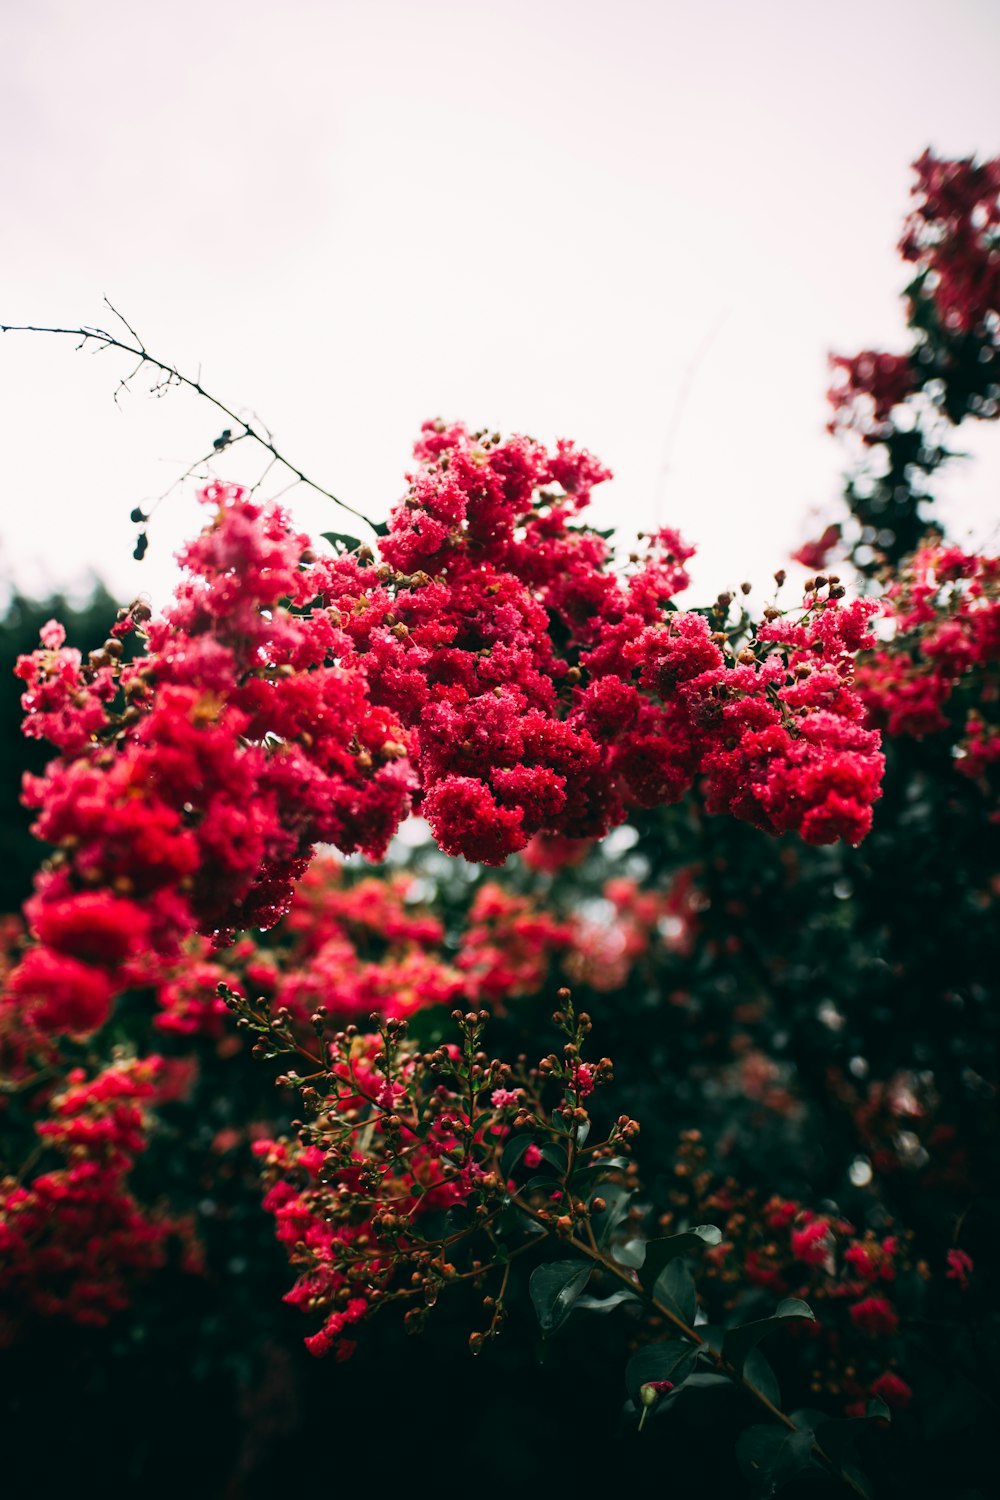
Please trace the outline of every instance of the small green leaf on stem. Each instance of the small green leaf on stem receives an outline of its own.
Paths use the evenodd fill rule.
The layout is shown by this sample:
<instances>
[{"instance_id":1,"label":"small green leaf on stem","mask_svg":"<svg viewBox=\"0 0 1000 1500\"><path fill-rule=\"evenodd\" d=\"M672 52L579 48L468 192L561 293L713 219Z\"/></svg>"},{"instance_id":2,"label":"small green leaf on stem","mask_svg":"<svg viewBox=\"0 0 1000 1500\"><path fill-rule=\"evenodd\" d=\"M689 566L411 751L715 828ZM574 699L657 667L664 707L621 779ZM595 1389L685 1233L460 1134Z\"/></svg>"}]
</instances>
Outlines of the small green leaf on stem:
<instances>
[{"instance_id":1,"label":"small green leaf on stem","mask_svg":"<svg viewBox=\"0 0 1000 1500\"><path fill-rule=\"evenodd\" d=\"M576 1260L566 1260L537 1266L529 1279L529 1291L543 1334L552 1334L559 1328L568 1316L577 1297L583 1290L592 1273L592 1265Z\"/></svg>"}]
</instances>

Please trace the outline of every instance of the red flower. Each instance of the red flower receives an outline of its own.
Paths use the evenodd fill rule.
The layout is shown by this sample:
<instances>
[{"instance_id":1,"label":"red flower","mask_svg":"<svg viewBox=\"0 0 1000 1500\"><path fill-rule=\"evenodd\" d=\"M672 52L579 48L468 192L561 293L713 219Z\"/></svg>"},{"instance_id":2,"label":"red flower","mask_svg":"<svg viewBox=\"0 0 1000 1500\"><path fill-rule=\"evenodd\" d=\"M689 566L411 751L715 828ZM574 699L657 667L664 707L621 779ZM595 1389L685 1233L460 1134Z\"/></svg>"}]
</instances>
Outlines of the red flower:
<instances>
[{"instance_id":1,"label":"red flower","mask_svg":"<svg viewBox=\"0 0 1000 1500\"><path fill-rule=\"evenodd\" d=\"M850 1316L856 1328L872 1337L890 1337L895 1335L899 1326L898 1314L886 1297L872 1296L850 1306Z\"/></svg>"},{"instance_id":2,"label":"red flower","mask_svg":"<svg viewBox=\"0 0 1000 1500\"><path fill-rule=\"evenodd\" d=\"M823 571L827 566L830 553L835 549L841 538L841 527L835 523L826 527L821 536L817 539L806 543L792 554L792 558L813 572Z\"/></svg>"},{"instance_id":3,"label":"red flower","mask_svg":"<svg viewBox=\"0 0 1000 1500\"><path fill-rule=\"evenodd\" d=\"M9 995L26 1006L28 1022L45 1032L63 1032L80 1035L92 1032L107 1021L114 988L105 971L39 945L28 951L10 977L8 984Z\"/></svg>"},{"instance_id":4,"label":"red flower","mask_svg":"<svg viewBox=\"0 0 1000 1500\"><path fill-rule=\"evenodd\" d=\"M891 1409L903 1411L908 1407L912 1399L913 1393L910 1387L896 1374L886 1371L870 1385L870 1394L882 1398Z\"/></svg>"},{"instance_id":5,"label":"red flower","mask_svg":"<svg viewBox=\"0 0 1000 1500\"><path fill-rule=\"evenodd\" d=\"M946 1279L955 1280L961 1291L967 1290L970 1283L970 1276L974 1268L973 1260L966 1252L960 1249L949 1249L946 1256L949 1269L946 1273Z\"/></svg>"},{"instance_id":6,"label":"red flower","mask_svg":"<svg viewBox=\"0 0 1000 1500\"><path fill-rule=\"evenodd\" d=\"M833 1246L833 1239L829 1223L826 1219L819 1218L799 1229L793 1229L791 1233L791 1244L793 1257L807 1265L822 1265L827 1261Z\"/></svg>"}]
</instances>

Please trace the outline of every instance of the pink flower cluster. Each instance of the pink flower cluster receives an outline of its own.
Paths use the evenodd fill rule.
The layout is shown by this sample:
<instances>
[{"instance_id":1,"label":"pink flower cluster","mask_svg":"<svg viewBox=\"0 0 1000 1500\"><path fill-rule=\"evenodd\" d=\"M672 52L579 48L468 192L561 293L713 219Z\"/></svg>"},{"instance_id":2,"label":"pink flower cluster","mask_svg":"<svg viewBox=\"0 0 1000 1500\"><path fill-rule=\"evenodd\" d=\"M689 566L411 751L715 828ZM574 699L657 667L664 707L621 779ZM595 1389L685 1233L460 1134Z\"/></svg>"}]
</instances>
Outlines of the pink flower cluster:
<instances>
[{"instance_id":1,"label":"pink flower cluster","mask_svg":"<svg viewBox=\"0 0 1000 1500\"><path fill-rule=\"evenodd\" d=\"M212 952L204 938L189 939L182 959L156 987L156 1027L179 1036L202 1036L238 1046L227 1021L229 1010L218 994L220 982L240 996L261 997L271 1008L286 1010L294 1024L305 1026L320 1005L335 1022L366 1024L374 1011L387 1020L404 1019L430 1006L488 1007L494 1015L503 1015L512 1000L542 996L547 986L567 981L607 993L625 985L636 965L658 947L690 955L706 899L695 868L680 869L662 892L643 891L634 881L616 877L603 887L607 919L577 913L561 916L491 881L479 885L462 927L448 944L442 923L413 900L412 877L393 874L347 881L337 859L318 855L298 885L288 913L263 940L244 935L225 951Z\"/></svg>"},{"instance_id":2,"label":"pink flower cluster","mask_svg":"<svg viewBox=\"0 0 1000 1500\"><path fill-rule=\"evenodd\" d=\"M42 777L27 780L26 801L40 810L34 831L59 851L38 879L27 913L38 942L12 976L10 989L31 1024L53 1031L86 1033L103 1024L115 991L153 979L193 929L222 939L237 927L268 926L280 916L319 839L380 857L408 804L409 781L397 724L368 700L364 675L333 664L337 634L329 609L309 609L324 582L309 565L306 539L292 532L280 510L258 505L239 489L212 485L202 496L214 518L181 558L189 574L163 620L147 623L149 610L135 606L116 630L136 629L146 636L146 653L125 667L116 635L84 667L49 626L42 649L20 661L29 732L48 735L61 751Z\"/></svg>"},{"instance_id":3,"label":"pink flower cluster","mask_svg":"<svg viewBox=\"0 0 1000 1500\"><path fill-rule=\"evenodd\" d=\"M316 1357L332 1352L338 1360L351 1356L356 1344L343 1336L344 1328L361 1320L370 1308L367 1296L353 1296L348 1274L352 1242L367 1239L368 1225L332 1224L323 1211L326 1193L318 1178L324 1157L316 1148L296 1148L292 1143L264 1139L255 1143L254 1152L260 1158L267 1188L262 1207L274 1216L277 1237L294 1263L308 1266L282 1300L307 1312L326 1309L323 1327L304 1342ZM378 1260L366 1262L370 1276L378 1276Z\"/></svg>"},{"instance_id":4,"label":"pink flower cluster","mask_svg":"<svg viewBox=\"0 0 1000 1500\"><path fill-rule=\"evenodd\" d=\"M825 527L819 537L803 544L792 556L793 560L798 562L812 572L821 572L828 567L831 555L839 547L842 536L842 529L839 524L833 523Z\"/></svg>"},{"instance_id":5,"label":"pink flower cluster","mask_svg":"<svg viewBox=\"0 0 1000 1500\"><path fill-rule=\"evenodd\" d=\"M894 632L887 643L861 660L857 674L858 688L871 724L893 735L920 738L949 731L956 733L956 770L986 786L1000 761L1000 719L996 710L1000 693L1000 560L934 542L918 549L889 587L882 606Z\"/></svg>"},{"instance_id":6,"label":"pink flower cluster","mask_svg":"<svg viewBox=\"0 0 1000 1500\"><path fill-rule=\"evenodd\" d=\"M228 1009L217 993L221 982L239 994L263 998L274 1008L285 1008L295 1023L306 1023L320 1005L337 1021L367 1021L373 1011L388 1019L404 1018L419 1009L477 998L476 989L442 953L444 930L440 921L406 901L412 879L405 876L371 877L346 885L339 862L322 855L315 860L296 888L288 914L275 928L264 947L245 935L222 953L211 953L203 938L190 941L183 962L157 987L158 1028L175 1034L221 1037L227 1032Z\"/></svg>"},{"instance_id":7,"label":"pink flower cluster","mask_svg":"<svg viewBox=\"0 0 1000 1500\"><path fill-rule=\"evenodd\" d=\"M956 423L969 413L988 419L997 417L995 362L1000 352L1000 158L980 163L972 159L946 160L925 152L914 164L913 207L905 222L899 251L917 270L907 292L914 345L905 353L865 350L852 356L831 355L834 382L827 395L834 412L828 430L854 433L868 447L890 441L899 431L894 410L922 391L936 411ZM917 424L905 430L920 433L921 407L916 405ZM918 443L911 452L920 463Z\"/></svg>"},{"instance_id":8,"label":"pink flower cluster","mask_svg":"<svg viewBox=\"0 0 1000 1500\"><path fill-rule=\"evenodd\" d=\"M357 1035L331 1071L337 1087L324 1101L324 1118L357 1122L369 1110L367 1127L356 1125L349 1150L339 1158L300 1141L261 1139L254 1144L267 1190L262 1204L275 1218L277 1235L299 1275L284 1301L310 1314L323 1313L321 1330L304 1341L316 1357L333 1352L338 1361L349 1358L356 1346L343 1332L373 1312L386 1295L397 1269L399 1251L417 1238L422 1214L465 1202L487 1174L471 1159L459 1170L452 1163L465 1152L473 1133L465 1101L441 1085L434 1093L435 1114L430 1128L411 1129L411 1065L391 1079L378 1066L379 1037ZM378 1239L386 1230L397 1232L382 1250ZM389 1161L374 1162L390 1141ZM493 1106L502 1113L509 1105L503 1100Z\"/></svg>"},{"instance_id":9,"label":"pink flower cluster","mask_svg":"<svg viewBox=\"0 0 1000 1500\"><path fill-rule=\"evenodd\" d=\"M540 835L576 841L600 837L637 808L676 802L701 776L709 811L731 813L773 833L796 831L810 843L859 842L869 826L882 768L877 735L860 725L861 705L851 688L852 656L863 643L868 605L808 595L799 621L768 622L739 656L702 615L673 607L692 550L670 529L653 536L628 577L614 573L606 540L577 519L606 471L589 454L561 441L553 454L524 437L502 441L438 422L424 425L409 493L393 512L379 567L365 551L317 558L280 510L221 484L203 492L213 518L181 556L187 575L163 620L136 605L85 664L48 625L40 649L19 663L30 733L48 736L60 752L42 777L28 779L26 798L39 811L34 830L57 848L26 910L36 939L11 980L11 992L30 1024L42 1030L84 1035L103 1023L118 989L158 980L194 931L220 944L240 929L269 927L282 915L318 841L378 859L409 809L422 812L445 852L496 865ZM136 631L145 653L123 666L120 636Z\"/></svg>"},{"instance_id":10,"label":"pink flower cluster","mask_svg":"<svg viewBox=\"0 0 1000 1500\"><path fill-rule=\"evenodd\" d=\"M850 431L857 433L865 444L873 444L885 438L892 430L891 414L894 408L904 402L918 386L918 378L910 356L865 350L854 356L830 355L829 362L834 374L834 382L828 392L828 399L835 413L828 426L829 432Z\"/></svg>"},{"instance_id":11,"label":"pink flower cluster","mask_svg":"<svg viewBox=\"0 0 1000 1500\"><path fill-rule=\"evenodd\" d=\"M508 1000L541 993L554 967L573 952L580 924L559 920L526 897L518 896L491 882L482 886L475 897L455 962L466 983L469 1002L489 1005L495 1014L503 1014Z\"/></svg>"},{"instance_id":12,"label":"pink flower cluster","mask_svg":"<svg viewBox=\"0 0 1000 1500\"><path fill-rule=\"evenodd\" d=\"M894 1371L885 1368L886 1359L895 1357L901 1318L891 1296L898 1274L915 1269L908 1235L859 1233L848 1220L816 1213L793 1200L774 1197L759 1205L754 1193L741 1193L728 1183L705 1197L698 1209L726 1216L724 1241L705 1255L706 1295L735 1290L742 1280L773 1295L806 1298L818 1317L804 1335L835 1357L828 1363L815 1356L814 1391L832 1379L828 1394L841 1400L847 1415L864 1415L866 1397L879 1394L892 1408L903 1409L913 1397L910 1388ZM925 1275L927 1268L919 1265L918 1274Z\"/></svg>"},{"instance_id":13,"label":"pink flower cluster","mask_svg":"<svg viewBox=\"0 0 1000 1500\"><path fill-rule=\"evenodd\" d=\"M964 334L980 328L991 315L995 320L1000 312L1000 158L976 164L973 159L949 160L935 157L928 150L913 164L918 178L912 190L916 203L907 220L899 247L904 259L915 264L928 277L925 290L931 294L941 322L947 330Z\"/></svg>"},{"instance_id":14,"label":"pink flower cluster","mask_svg":"<svg viewBox=\"0 0 1000 1500\"><path fill-rule=\"evenodd\" d=\"M185 1227L144 1209L131 1193L127 1179L137 1157L147 1148L148 1106L155 1101L165 1076L163 1060L155 1057L114 1063L89 1078L81 1067L66 1074L66 1086L49 1100L47 1110L35 1127L39 1152L56 1153L65 1162L27 1175L23 1181L0 1180L0 1344L9 1341L22 1323L33 1317L67 1317L80 1324L100 1325L128 1305L130 1280L164 1264L166 1242Z\"/></svg>"},{"instance_id":15,"label":"pink flower cluster","mask_svg":"<svg viewBox=\"0 0 1000 1500\"><path fill-rule=\"evenodd\" d=\"M554 455L522 437L503 442L435 422L425 426L410 492L393 513L382 553L396 574L371 587L358 567L357 594L342 600L341 613L374 702L387 705L405 726L420 787L415 800L444 851L496 864L540 834L578 840L602 836L635 806L651 807L680 799L719 747L737 750L725 773L732 784L766 777L762 762L779 751L783 760L762 816L758 798L717 797L718 806L778 831L798 827L822 803L827 815L813 818L805 837L858 839L877 788L880 766L875 741L854 725L837 734L822 691L811 705L802 664L808 659L843 679L832 716L850 715L848 648L818 660L833 642L834 599L813 611L831 618L784 671L795 675L794 705L773 715L759 709L771 690L790 688L776 660L758 671L727 658L700 615L672 612L672 599L688 583L684 565L692 551L669 529L654 535L629 578L615 576L605 539L576 520L605 471L587 454L560 443ZM683 673L657 671L655 659L668 635L687 648ZM756 699L758 710L714 712L723 700ZM784 724L771 745L752 737L772 718ZM696 675L703 680L680 694L677 685ZM854 805L842 818L836 798Z\"/></svg>"},{"instance_id":16,"label":"pink flower cluster","mask_svg":"<svg viewBox=\"0 0 1000 1500\"><path fill-rule=\"evenodd\" d=\"M864 708L852 687L853 657L863 645L875 604L861 600L842 606L831 592L827 599L813 592L801 620L775 619L757 631L758 652L743 651L734 663L728 663L702 615L671 616L666 624L644 632L639 644L644 657L642 681L662 699L677 753L700 768L708 812L728 812L771 833L797 831L808 844L859 843L869 829L883 769L878 737L863 725Z\"/></svg>"}]
</instances>

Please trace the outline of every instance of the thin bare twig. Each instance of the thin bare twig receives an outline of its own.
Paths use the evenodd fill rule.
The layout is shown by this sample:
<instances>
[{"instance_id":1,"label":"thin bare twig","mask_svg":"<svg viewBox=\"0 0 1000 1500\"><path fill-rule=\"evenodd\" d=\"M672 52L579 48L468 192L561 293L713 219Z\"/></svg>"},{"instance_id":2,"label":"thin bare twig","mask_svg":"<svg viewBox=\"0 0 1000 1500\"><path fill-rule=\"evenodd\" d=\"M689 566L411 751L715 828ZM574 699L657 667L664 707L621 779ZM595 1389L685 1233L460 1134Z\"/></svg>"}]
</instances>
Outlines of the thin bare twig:
<instances>
[{"instance_id":1,"label":"thin bare twig","mask_svg":"<svg viewBox=\"0 0 1000 1500\"><path fill-rule=\"evenodd\" d=\"M134 342L117 337L106 329L86 325L75 328L37 325L0 325L0 332L25 332L54 334L78 339L77 349L84 349L88 344L97 346L95 352L118 350L136 359L135 368L120 380L114 394L116 405L123 390L128 390L131 382L146 365L157 372L159 377L151 389L151 394L162 395L174 385L186 387L205 399L234 424L235 430L225 447L249 437L269 454L272 461L286 469L294 478L288 489L300 482L363 522L377 535L385 535L385 523L374 522L362 512L341 499L311 478L278 450L266 425L255 417L248 421L202 386L200 366L196 379L185 375L177 368L151 354L133 327L105 297L106 305L121 322ZM192 465L176 483L180 483L214 455L210 454Z\"/></svg>"},{"instance_id":2,"label":"thin bare twig","mask_svg":"<svg viewBox=\"0 0 1000 1500\"><path fill-rule=\"evenodd\" d=\"M695 352L684 369L681 383L668 424L654 495L654 525L659 525L662 502L672 463L673 452L683 415L701 367L729 314L729 309L724 309Z\"/></svg>"},{"instance_id":3,"label":"thin bare twig","mask_svg":"<svg viewBox=\"0 0 1000 1500\"><path fill-rule=\"evenodd\" d=\"M247 438L250 434L243 432L232 438L220 447L214 445L212 450L195 461L161 494L152 503L147 513L147 519L151 517L159 505L187 480L192 477L206 464L214 457L218 456L219 452L226 451L238 442ZM276 460L271 457L268 468L272 467Z\"/></svg>"},{"instance_id":4,"label":"thin bare twig","mask_svg":"<svg viewBox=\"0 0 1000 1500\"><path fill-rule=\"evenodd\" d=\"M257 492L260 488L276 461L272 456L263 471L251 488L249 492L251 496Z\"/></svg>"}]
</instances>

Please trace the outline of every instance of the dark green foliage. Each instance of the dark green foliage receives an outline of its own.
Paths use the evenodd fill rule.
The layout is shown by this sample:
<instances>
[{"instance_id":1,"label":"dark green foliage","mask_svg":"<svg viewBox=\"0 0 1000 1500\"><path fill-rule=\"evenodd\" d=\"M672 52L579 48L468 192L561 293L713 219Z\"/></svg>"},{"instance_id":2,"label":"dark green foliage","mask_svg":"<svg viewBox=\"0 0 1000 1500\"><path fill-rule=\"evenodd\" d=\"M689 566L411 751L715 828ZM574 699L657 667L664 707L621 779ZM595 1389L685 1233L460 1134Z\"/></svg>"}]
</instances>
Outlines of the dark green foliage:
<instances>
[{"instance_id":1,"label":"dark green foliage","mask_svg":"<svg viewBox=\"0 0 1000 1500\"><path fill-rule=\"evenodd\" d=\"M537 1266L531 1275L529 1285L530 1294L543 1334L553 1334L568 1317L576 1299L587 1285L592 1269L590 1263L568 1260Z\"/></svg>"}]
</instances>

